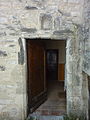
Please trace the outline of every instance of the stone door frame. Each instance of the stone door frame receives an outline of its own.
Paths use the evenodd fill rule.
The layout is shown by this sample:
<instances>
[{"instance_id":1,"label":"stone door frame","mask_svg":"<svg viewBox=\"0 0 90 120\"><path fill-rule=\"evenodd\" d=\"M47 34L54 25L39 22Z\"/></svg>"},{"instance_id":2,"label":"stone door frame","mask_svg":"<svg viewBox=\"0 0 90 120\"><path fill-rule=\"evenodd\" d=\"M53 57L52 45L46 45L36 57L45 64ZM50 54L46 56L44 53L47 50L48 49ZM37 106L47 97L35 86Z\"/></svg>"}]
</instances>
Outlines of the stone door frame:
<instances>
[{"instance_id":1,"label":"stone door frame","mask_svg":"<svg viewBox=\"0 0 90 120\"><path fill-rule=\"evenodd\" d=\"M24 64L25 62L24 67L23 69L25 73L25 77L23 83L24 81L24 92L27 93L23 95L24 100L23 98L24 105L23 106L25 115L27 118L27 112L28 104L27 100L28 101L27 86L27 81L26 83L27 79L27 61L26 46L26 39L28 38L33 40L34 39L40 39L38 38L42 39L46 39L57 40L65 40L66 42L66 58L65 73L65 84L66 92L67 94L67 90L68 86L67 88L68 82L68 77L69 79L69 83L70 81L70 73L71 75L70 70L70 66L69 68L70 64L69 60L70 60L68 56L69 56L69 53L71 49L70 50L71 46L72 36L66 35L68 37L63 36L65 37L59 36L58 38L57 36L52 38L50 37L45 38L47 37L25 37L27 36L23 37L20 38L22 42L24 51ZM68 103L67 101L66 106L67 104L66 108L67 114L69 112L69 108ZM68 98L67 96L66 99Z\"/></svg>"}]
</instances>

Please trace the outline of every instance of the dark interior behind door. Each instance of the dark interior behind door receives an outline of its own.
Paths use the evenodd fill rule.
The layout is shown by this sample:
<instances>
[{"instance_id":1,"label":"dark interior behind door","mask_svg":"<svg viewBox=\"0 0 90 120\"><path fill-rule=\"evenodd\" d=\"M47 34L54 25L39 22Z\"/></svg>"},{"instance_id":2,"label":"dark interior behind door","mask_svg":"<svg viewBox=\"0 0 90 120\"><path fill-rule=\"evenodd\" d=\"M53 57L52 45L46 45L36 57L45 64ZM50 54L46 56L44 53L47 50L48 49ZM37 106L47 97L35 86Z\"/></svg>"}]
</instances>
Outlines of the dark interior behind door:
<instances>
[{"instance_id":1,"label":"dark interior behind door","mask_svg":"<svg viewBox=\"0 0 90 120\"><path fill-rule=\"evenodd\" d=\"M47 80L58 80L58 50L54 49L50 49L46 51L46 76Z\"/></svg>"}]
</instances>

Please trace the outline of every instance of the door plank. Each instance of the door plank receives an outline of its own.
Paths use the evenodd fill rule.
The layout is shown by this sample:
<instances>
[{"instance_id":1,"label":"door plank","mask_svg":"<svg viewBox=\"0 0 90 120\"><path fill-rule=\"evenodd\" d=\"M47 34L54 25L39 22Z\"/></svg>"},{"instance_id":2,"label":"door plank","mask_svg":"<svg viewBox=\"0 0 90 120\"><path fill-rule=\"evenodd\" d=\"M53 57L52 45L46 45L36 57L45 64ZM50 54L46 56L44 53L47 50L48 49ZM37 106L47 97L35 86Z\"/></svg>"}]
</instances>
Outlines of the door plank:
<instances>
[{"instance_id":1,"label":"door plank","mask_svg":"<svg viewBox=\"0 0 90 120\"><path fill-rule=\"evenodd\" d=\"M29 113L31 113L42 103L47 99L47 91L45 77L45 61L44 57L45 53L43 44L39 43L41 42L35 42L34 40L34 42L30 40L28 40L27 43L27 58L28 74L28 99Z\"/></svg>"},{"instance_id":2,"label":"door plank","mask_svg":"<svg viewBox=\"0 0 90 120\"><path fill-rule=\"evenodd\" d=\"M65 71L64 73L65 69L65 65L63 64L59 64L58 67L58 80L60 81L64 81L65 77L64 79L65 73L64 75Z\"/></svg>"}]
</instances>

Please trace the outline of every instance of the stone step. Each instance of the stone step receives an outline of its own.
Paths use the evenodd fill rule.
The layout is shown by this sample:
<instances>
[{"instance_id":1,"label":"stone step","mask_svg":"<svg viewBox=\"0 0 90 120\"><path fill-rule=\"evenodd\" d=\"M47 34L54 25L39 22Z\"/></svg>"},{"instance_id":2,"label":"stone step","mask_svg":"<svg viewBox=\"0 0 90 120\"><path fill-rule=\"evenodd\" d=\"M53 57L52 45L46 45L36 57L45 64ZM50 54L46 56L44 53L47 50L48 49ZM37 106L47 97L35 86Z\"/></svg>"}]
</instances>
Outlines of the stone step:
<instances>
[{"instance_id":1,"label":"stone step","mask_svg":"<svg viewBox=\"0 0 90 120\"><path fill-rule=\"evenodd\" d=\"M39 115L35 116L31 115L28 117L28 120L63 120L63 116L37 116Z\"/></svg>"}]
</instances>

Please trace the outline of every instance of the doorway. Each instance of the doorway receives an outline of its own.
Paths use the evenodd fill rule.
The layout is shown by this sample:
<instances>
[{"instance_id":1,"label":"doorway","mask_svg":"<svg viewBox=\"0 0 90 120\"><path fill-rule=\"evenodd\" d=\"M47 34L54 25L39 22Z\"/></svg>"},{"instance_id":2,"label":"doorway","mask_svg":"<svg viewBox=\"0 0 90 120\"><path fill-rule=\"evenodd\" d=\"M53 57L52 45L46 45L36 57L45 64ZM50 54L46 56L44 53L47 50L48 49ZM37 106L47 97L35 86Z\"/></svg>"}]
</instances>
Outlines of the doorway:
<instances>
[{"instance_id":1,"label":"doorway","mask_svg":"<svg viewBox=\"0 0 90 120\"><path fill-rule=\"evenodd\" d=\"M64 77L61 77L64 76L64 70L62 66L63 65L64 67L65 61L65 41L47 40L42 39L44 40L39 39L31 40L27 39L26 41L27 53L27 66L28 72L27 76L28 76L27 82L28 102L28 114L33 114L37 113L40 115L61 115L65 113L66 111L66 95L64 89ZM62 74L63 72L63 75Z\"/></svg>"},{"instance_id":2,"label":"doorway","mask_svg":"<svg viewBox=\"0 0 90 120\"><path fill-rule=\"evenodd\" d=\"M50 49L46 50L46 79L49 80L58 80L58 49Z\"/></svg>"}]
</instances>

